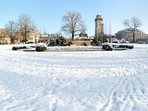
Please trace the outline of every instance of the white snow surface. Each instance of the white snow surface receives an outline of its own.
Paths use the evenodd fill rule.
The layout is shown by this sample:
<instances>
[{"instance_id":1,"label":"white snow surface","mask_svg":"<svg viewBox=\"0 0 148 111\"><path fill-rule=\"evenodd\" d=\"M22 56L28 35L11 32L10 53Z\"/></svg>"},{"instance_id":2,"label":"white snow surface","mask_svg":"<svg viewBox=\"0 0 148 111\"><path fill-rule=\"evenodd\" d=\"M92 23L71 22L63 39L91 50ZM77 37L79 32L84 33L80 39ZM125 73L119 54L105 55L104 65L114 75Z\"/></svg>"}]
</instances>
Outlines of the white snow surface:
<instances>
[{"instance_id":1,"label":"white snow surface","mask_svg":"<svg viewBox=\"0 0 148 111\"><path fill-rule=\"evenodd\" d=\"M16 51L12 51L12 45L0 45L0 111L148 111L148 45L134 44L134 49L119 51L89 51L55 52L32 52Z\"/></svg>"}]
</instances>

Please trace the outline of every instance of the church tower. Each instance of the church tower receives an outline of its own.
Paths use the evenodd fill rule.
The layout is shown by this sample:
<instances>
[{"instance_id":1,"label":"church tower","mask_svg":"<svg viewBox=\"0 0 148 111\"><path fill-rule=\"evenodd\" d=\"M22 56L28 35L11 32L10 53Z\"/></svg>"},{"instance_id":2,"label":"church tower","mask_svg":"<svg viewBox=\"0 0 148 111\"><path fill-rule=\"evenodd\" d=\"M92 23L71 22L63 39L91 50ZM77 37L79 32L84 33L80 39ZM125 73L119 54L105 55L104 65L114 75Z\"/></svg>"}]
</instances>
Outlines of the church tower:
<instances>
[{"instance_id":1,"label":"church tower","mask_svg":"<svg viewBox=\"0 0 148 111\"><path fill-rule=\"evenodd\" d=\"M95 19L95 36L99 41L104 42L102 41L103 39L103 32L104 34L103 29L103 17L102 19L101 15L97 15Z\"/></svg>"}]
</instances>

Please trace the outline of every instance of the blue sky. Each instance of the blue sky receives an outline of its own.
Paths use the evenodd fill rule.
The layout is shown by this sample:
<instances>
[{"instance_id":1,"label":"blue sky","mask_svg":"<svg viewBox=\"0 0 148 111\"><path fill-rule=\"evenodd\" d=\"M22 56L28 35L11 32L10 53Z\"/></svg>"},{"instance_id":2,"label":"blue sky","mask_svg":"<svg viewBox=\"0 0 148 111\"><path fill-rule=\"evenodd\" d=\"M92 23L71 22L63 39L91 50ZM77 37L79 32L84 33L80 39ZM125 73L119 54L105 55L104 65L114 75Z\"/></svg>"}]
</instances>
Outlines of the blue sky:
<instances>
[{"instance_id":1,"label":"blue sky","mask_svg":"<svg viewBox=\"0 0 148 111\"><path fill-rule=\"evenodd\" d=\"M0 27L2 28L11 20L17 21L20 15L22 14L26 14L30 16L34 21L37 27L40 31L50 33L48 34L55 33L62 31L60 29L63 23L62 21L62 17L69 11L76 11L81 13L82 17L85 22L87 26L87 32L89 36L90 36L94 35L95 29L95 24L94 20L97 14L101 14L104 20L105 32L109 34L109 24L111 24L111 33L113 34L120 30L124 29L123 22L126 19L133 17L137 17L142 21L142 25L140 29L144 31L146 33L148 33L148 16L147 12L148 8L148 0L1 0L0 15Z\"/></svg>"}]
</instances>

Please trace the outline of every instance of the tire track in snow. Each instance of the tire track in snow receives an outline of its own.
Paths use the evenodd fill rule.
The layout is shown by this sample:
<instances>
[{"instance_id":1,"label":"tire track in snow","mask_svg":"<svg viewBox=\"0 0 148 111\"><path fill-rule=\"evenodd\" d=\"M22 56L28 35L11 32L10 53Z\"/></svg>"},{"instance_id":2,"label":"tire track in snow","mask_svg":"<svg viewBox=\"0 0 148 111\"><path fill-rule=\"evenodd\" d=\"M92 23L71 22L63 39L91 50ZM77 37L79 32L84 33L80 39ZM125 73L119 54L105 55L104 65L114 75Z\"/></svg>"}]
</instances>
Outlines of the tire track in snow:
<instances>
[{"instance_id":1,"label":"tire track in snow","mask_svg":"<svg viewBox=\"0 0 148 111\"><path fill-rule=\"evenodd\" d=\"M148 109L148 90L145 88L143 83L142 82L139 77L135 76L128 76L124 77L124 76L120 78L115 86L113 86L109 92L109 94L108 98L104 104L98 111L147 111ZM139 107L139 105L140 103L140 106L144 106L143 107Z\"/></svg>"},{"instance_id":2,"label":"tire track in snow","mask_svg":"<svg viewBox=\"0 0 148 111\"><path fill-rule=\"evenodd\" d=\"M140 77L141 74L147 74L148 67L146 67L147 62L144 61L146 63L142 64L143 61L135 59L131 58L132 62L130 63L130 67L123 67L126 73L122 75L118 78L117 77L114 79L118 79L118 81L114 86L110 88L108 93L109 93L107 97L105 98L109 98L102 104L104 105L99 106L98 110L96 111L148 111L148 90L144 84ZM126 61L127 58L122 58ZM130 69L131 68L133 69Z\"/></svg>"},{"instance_id":3,"label":"tire track in snow","mask_svg":"<svg viewBox=\"0 0 148 111\"><path fill-rule=\"evenodd\" d=\"M5 86L3 81L0 80L0 110L3 111L8 111L9 109L10 108L16 106L18 101L15 101L13 95L12 97L12 93L11 95L9 89Z\"/></svg>"},{"instance_id":4,"label":"tire track in snow","mask_svg":"<svg viewBox=\"0 0 148 111\"><path fill-rule=\"evenodd\" d=\"M32 78L27 75L26 76L14 74L7 74L7 77L4 72L3 75L0 75L0 111L40 111L42 110L47 111L52 110L50 111L54 111L58 108L56 107L61 105L61 103L60 99L51 93L50 94L50 89L45 89L43 88L48 86L49 81L44 81L45 83L43 84L42 85L43 80L45 80L45 78ZM17 79L17 80L14 79L18 78ZM26 92L24 91L27 90ZM20 92L22 93L17 93ZM48 84L46 85L44 84ZM4 82L5 81L7 82Z\"/></svg>"}]
</instances>

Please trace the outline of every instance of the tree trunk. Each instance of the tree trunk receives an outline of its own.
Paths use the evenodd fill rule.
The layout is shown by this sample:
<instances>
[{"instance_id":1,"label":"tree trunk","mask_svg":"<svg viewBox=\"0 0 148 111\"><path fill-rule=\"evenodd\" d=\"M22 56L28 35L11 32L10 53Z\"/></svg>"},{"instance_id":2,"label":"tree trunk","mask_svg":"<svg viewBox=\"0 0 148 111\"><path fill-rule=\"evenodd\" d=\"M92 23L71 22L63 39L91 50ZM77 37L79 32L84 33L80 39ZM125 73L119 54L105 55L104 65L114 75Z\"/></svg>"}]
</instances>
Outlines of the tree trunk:
<instances>
[{"instance_id":1,"label":"tree trunk","mask_svg":"<svg viewBox=\"0 0 148 111\"><path fill-rule=\"evenodd\" d=\"M72 40L74 40L74 30L72 33Z\"/></svg>"},{"instance_id":2,"label":"tree trunk","mask_svg":"<svg viewBox=\"0 0 148 111\"><path fill-rule=\"evenodd\" d=\"M133 30L133 43L135 43L135 30Z\"/></svg>"},{"instance_id":3,"label":"tree trunk","mask_svg":"<svg viewBox=\"0 0 148 111\"><path fill-rule=\"evenodd\" d=\"M27 40L27 34L25 30L24 37L24 41L26 44Z\"/></svg>"},{"instance_id":4,"label":"tree trunk","mask_svg":"<svg viewBox=\"0 0 148 111\"><path fill-rule=\"evenodd\" d=\"M11 44L14 44L14 38L12 37L10 38Z\"/></svg>"}]
</instances>

